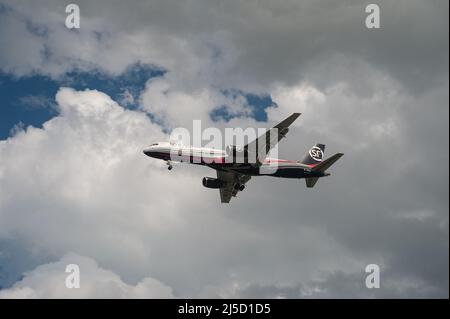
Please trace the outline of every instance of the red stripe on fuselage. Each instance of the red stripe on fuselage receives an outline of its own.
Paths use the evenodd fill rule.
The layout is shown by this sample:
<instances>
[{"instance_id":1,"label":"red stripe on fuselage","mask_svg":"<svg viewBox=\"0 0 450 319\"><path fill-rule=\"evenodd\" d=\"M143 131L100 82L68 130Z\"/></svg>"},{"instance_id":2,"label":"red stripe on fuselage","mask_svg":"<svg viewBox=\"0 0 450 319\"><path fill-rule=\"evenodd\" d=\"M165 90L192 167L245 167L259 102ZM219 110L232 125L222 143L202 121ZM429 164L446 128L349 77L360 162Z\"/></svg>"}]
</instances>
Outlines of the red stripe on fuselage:
<instances>
[{"instance_id":1,"label":"red stripe on fuselage","mask_svg":"<svg viewBox=\"0 0 450 319\"><path fill-rule=\"evenodd\" d=\"M197 156L189 155L189 160L187 160L188 156L181 156L175 155L174 160L180 161L180 159L185 162L193 162L196 158L196 163L200 164L201 163L214 163L219 164L226 163L225 157L206 157L208 156L201 157ZM148 156L164 160L171 160L171 153L161 152L153 152L153 154ZM294 160L274 159L266 159L263 164L278 163L297 163L299 162ZM312 164L306 166L313 167L318 164Z\"/></svg>"},{"instance_id":2,"label":"red stripe on fuselage","mask_svg":"<svg viewBox=\"0 0 450 319\"><path fill-rule=\"evenodd\" d=\"M279 163L297 163L297 161L290 160L276 159L268 159L264 160L264 163L270 163L274 162Z\"/></svg>"}]
</instances>

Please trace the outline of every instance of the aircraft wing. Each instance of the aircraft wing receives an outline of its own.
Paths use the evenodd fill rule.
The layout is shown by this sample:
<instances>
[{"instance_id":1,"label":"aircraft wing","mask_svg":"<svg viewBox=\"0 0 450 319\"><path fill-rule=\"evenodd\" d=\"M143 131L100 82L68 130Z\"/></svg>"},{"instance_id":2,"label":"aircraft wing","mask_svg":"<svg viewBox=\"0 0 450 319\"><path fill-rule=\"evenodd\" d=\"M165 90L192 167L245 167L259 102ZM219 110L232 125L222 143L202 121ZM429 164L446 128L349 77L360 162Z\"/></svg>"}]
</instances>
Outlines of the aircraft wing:
<instances>
[{"instance_id":1,"label":"aircraft wing","mask_svg":"<svg viewBox=\"0 0 450 319\"><path fill-rule=\"evenodd\" d=\"M281 139L285 137L289 130L289 126L299 117L301 113L293 113L293 114L269 130L264 134L260 136L255 140L246 145L245 148L251 152L257 152L257 158L259 163L262 163L272 148L276 146Z\"/></svg>"},{"instance_id":2,"label":"aircraft wing","mask_svg":"<svg viewBox=\"0 0 450 319\"><path fill-rule=\"evenodd\" d=\"M234 185L239 184L243 185L251 179L251 176L228 171L221 171L217 170L217 178L225 182L225 186L220 189L220 197L222 203L229 203L232 197L236 196L239 191L237 188L236 190Z\"/></svg>"}]
</instances>

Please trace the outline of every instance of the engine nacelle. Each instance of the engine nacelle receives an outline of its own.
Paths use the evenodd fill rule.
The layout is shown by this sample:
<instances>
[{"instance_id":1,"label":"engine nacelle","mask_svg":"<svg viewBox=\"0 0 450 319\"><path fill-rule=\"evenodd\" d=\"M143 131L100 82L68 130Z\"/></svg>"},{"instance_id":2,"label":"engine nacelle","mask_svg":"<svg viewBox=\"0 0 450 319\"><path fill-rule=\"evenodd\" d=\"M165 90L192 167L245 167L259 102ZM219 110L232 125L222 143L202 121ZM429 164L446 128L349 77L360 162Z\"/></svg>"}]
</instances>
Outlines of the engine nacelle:
<instances>
[{"instance_id":1,"label":"engine nacelle","mask_svg":"<svg viewBox=\"0 0 450 319\"><path fill-rule=\"evenodd\" d=\"M209 177L204 177L202 181L203 187L215 189L221 188L225 185L224 181L215 178Z\"/></svg>"}]
</instances>

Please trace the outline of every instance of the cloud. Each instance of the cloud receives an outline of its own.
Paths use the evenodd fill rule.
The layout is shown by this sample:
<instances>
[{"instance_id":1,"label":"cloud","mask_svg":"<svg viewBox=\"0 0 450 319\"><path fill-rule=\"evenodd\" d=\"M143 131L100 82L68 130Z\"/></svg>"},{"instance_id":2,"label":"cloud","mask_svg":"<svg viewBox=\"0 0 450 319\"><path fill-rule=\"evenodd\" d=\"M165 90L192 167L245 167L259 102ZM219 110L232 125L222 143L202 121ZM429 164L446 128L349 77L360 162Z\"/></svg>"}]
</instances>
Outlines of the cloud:
<instances>
[{"instance_id":1,"label":"cloud","mask_svg":"<svg viewBox=\"0 0 450 319\"><path fill-rule=\"evenodd\" d=\"M42 95L27 95L19 98L19 103L23 105L32 109L43 108L48 108L46 107L52 108L54 107L54 103L52 99L49 97Z\"/></svg>"},{"instance_id":2,"label":"cloud","mask_svg":"<svg viewBox=\"0 0 450 319\"><path fill-rule=\"evenodd\" d=\"M323 281L322 288L327 285L327 274L342 271L363 282L362 276L354 277L369 263L377 263L391 269L390 284L395 286L405 276L411 280L425 283L414 286L423 291L398 289L387 296L420 296L445 296L445 283L442 279L448 266L448 244L445 239L448 232L445 195L441 200L434 189L424 189L427 180L420 180L412 171L426 163L439 164L441 157L430 158L424 152L410 152L412 163L394 172L387 170L378 172L375 180L370 167L389 167L393 160L400 160L416 137L396 134L398 152L388 156L392 139L389 134L364 136L365 125L347 127L344 122L320 132L320 126L313 129L309 125L294 127L281 149L286 158L300 158L299 150L317 138L325 137L332 150L345 149L349 160L337 168L332 178L319 182L316 192L305 192L302 183L261 178L251 184L231 206L219 206L218 194L202 187L201 178L214 173L202 168L180 166L168 173L163 163L146 158L142 153L142 147L154 141L167 139L167 135L142 112L125 110L103 93L93 90L77 91L62 87L56 97L59 115L44 124L42 129L29 127L7 140L0 142L0 216L2 220L0 235L4 242L5 251L27 249L39 256L55 259L70 251L93 258L102 265L118 274L127 285L135 285L146 277L157 278L171 287L177 296L214 296L234 281L242 287L291 285L296 282L305 287L316 286L311 280ZM340 100L352 111L367 103L366 112L377 112L371 106L378 98L364 102L339 88L328 92L300 86L292 93L282 91L284 95L308 99L323 111L324 125L333 121L325 110ZM2 262L4 272L11 273L36 267L35 260L19 267L14 265L16 259L5 257ZM398 218L402 213L429 210L432 217L421 219ZM332 288L326 296L358 296L351 288L343 294ZM445 188L446 177L435 175L436 187ZM289 112L280 94L280 106L272 111ZM245 119L233 119L229 125L249 125ZM437 102L445 93L439 89L430 99ZM365 156L368 147L380 157ZM297 134L301 135L304 146L298 145ZM411 100L398 97L402 103L410 104ZM420 107L423 101L416 101L411 107ZM425 267L421 260L434 260ZM244 294L258 291L249 288ZM399 117L395 123L403 127ZM391 193L392 188L397 189L394 197ZM12 239L15 243L14 247L7 242ZM378 94L393 94L389 90ZM417 193L415 201L409 196ZM335 185L348 185L340 189Z\"/></svg>"},{"instance_id":3,"label":"cloud","mask_svg":"<svg viewBox=\"0 0 450 319\"><path fill-rule=\"evenodd\" d=\"M67 253L59 261L42 265L29 272L25 273L23 278L14 284L11 288L0 290L0 299L49 298L173 298L172 289L157 280L150 278L145 278L135 285L129 285L123 282L119 276L113 272L102 268L91 258L71 253ZM66 279L69 274L65 272L67 265L78 265L80 273L80 287L68 289L65 285Z\"/></svg>"},{"instance_id":4,"label":"cloud","mask_svg":"<svg viewBox=\"0 0 450 319\"><path fill-rule=\"evenodd\" d=\"M357 88L367 73L356 73L345 67L349 59L361 59L388 74L407 88L419 92L445 79L448 66L447 1L404 1L402 5L393 5L388 1L380 1L381 15L381 30L368 30L365 26L365 3L285 0L280 2L266 1L250 2L196 1L185 3L174 1L133 1L132 5L115 1L107 5L102 1L80 1L82 28L77 32L66 29L61 22L65 17L64 4L50 0L45 2L34 3L6 1L8 10L3 10L3 33L0 37L7 45L0 64L2 69L24 75L35 70L56 76L73 67L86 69L97 66L116 74L138 60L176 71L179 86L194 88L209 84L222 88L236 87L248 91L263 91L277 83L292 85L301 80L314 81L315 86L326 87L339 79L340 73L331 73L326 77L316 76L316 69L327 69L331 64L343 66ZM7 29L14 26L15 35L28 41L14 41ZM43 25L46 32L34 32Z\"/></svg>"},{"instance_id":5,"label":"cloud","mask_svg":"<svg viewBox=\"0 0 450 319\"><path fill-rule=\"evenodd\" d=\"M0 176L2 189L0 214L3 222L0 228L0 235L7 238L13 234L22 242L34 241L37 236L41 238L38 243L32 245L38 250L53 250L63 254L72 243L81 251L90 250L91 242L97 242L101 247L113 237L113 228L108 229L111 222L119 226L126 217L121 211L135 211L137 207L147 222L153 219L157 223L158 218L166 218L162 212L150 217L145 207L151 207L152 196L147 196L147 190L153 187L148 182L157 180L157 174L150 178L141 178L151 172L150 162L146 161L142 153L142 148L154 140L162 139L164 135L158 126L152 124L144 113L126 111L104 94L96 91L77 92L70 89L61 89L57 96L58 108L60 115L45 123L42 129L29 127L8 140L0 142L1 162ZM145 262L147 252L131 233L119 232L119 236L125 236L117 243L116 248L123 251L144 250L142 256L144 261L134 260L136 267ZM149 201L149 205L133 200L136 196L144 198ZM133 180L141 181L145 184L135 188L131 186ZM130 170L124 171L122 165L139 168L135 171ZM111 198L116 198L115 202L111 203ZM159 207L164 211L164 203ZM114 211L121 212L115 216ZM36 223L42 226L35 227ZM136 165L136 160L141 163Z\"/></svg>"},{"instance_id":6,"label":"cloud","mask_svg":"<svg viewBox=\"0 0 450 319\"><path fill-rule=\"evenodd\" d=\"M258 226L251 221L252 215L238 213L250 204L258 204L255 195L266 191L257 182L253 184L255 192L242 197L233 207L218 206L219 194L206 189L201 184L201 177L213 173L200 168L185 169L176 167L169 175L163 163L146 158L141 149L152 141L166 139L159 126L152 123L144 113L123 109L103 93L94 90L76 91L62 87L56 97L60 115L43 124L42 130L31 127L0 143L0 216L2 220L0 235L4 242L4 251L31 250L34 255L58 259L70 250L82 255L95 257L96 261L117 273L128 283L135 283L146 277L154 277L166 282L181 296L195 296L209 283L224 280L239 267L245 267L238 275L259 280L269 271L285 263L295 263L299 252L305 257L310 238L327 238L318 227L301 227L282 231L289 236L278 238L278 225L271 236L267 237L267 228L273 228L271 217ZM307 254L315 261L322 260L325 268L331 267L335 253L344 254L345 249L326 245ZM3 272L14 273L26 265L15 266L15 258L8 258L8 252L2 260ZM257 273L248 272L254 267L254 255L266 260L266 266ZM294 276L306 277L318 267L307 261L302 265L303 271ZM277 274L286 280L297 272L293 270ZM276 250L277 245L285 245L285 250ZM272 256L266 256L266 250L273 251ZM14 246L8 243L13 238Z\"/></svg>"},{"instance_id":7,"label":"cloud","mask_svg":"<svg viewBox=\"0 0 450 319\"><path fill-rule=\"evenodd\" d=\"M135 102L134 96L132 94L128 89L125 89L120 95L120 104L126 106L128 106L134 104Z\"/></svg>"},{"instance_id":8,"label":"cloud","mask_svg":"<svg viewBox=\"0 0 450 319\"><path fill-rule=\"evenodd\" d=\"M263 299L268 298L272 299L325 298L329 299L342 298L363 298L367 299L378 298L400 298L405 295L409 298L443 298L446 292L436 287L414 277L410 277L406 276L402 277L380 276L380 283L383 289L377 288L368 289L365 285L365 279L368 274L363 272L349 273L342 271L327 273L322 278L314 280L310 280L300 283L269 284L251 283L231 281L220 287L207 287L204 292L206 296L213 296L217 298L259 298Z\"/></svg>"},{"instance_id":9,"label":"cloud","mask_svg":"<svg viewBox=\"0 0 450 319\"><path fill-rule=\"evenodd\" d=\"M209 86L196 90L186 90L181 88L177 88L176 81L177 83L176 75L169 73L162 77L151 79L148 82L140 97L140 109L152 115L155 120L169 128L181 127L190 129L192 126L192 119L201 120L204 128L218 125L211 118L211 112L221 107L225 108L228 114L232 117L240 116L245 117L247 122L252 115L252 111L248 104L243 92L237 92L234 94L228 94Z\"/></svg>"}]
</instances>

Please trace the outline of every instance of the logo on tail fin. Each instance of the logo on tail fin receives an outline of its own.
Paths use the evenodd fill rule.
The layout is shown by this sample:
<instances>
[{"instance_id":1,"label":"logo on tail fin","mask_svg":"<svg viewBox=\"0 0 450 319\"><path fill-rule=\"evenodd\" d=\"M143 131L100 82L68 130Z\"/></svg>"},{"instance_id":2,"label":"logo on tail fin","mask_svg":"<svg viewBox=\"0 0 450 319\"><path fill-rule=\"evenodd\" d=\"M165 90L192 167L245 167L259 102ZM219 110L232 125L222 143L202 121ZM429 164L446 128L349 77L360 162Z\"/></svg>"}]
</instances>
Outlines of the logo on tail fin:
<instances>
[{"instance_id":1,"label":"logo on tail fin","mask_svg":"<svg viewBox=\"0 0 450 319\"><path fill-rule=\"evenodd\" d=\"M323 152L318 146L314 146L309 150L309 154L311 157L312 158L317 161L322 161L323 159Z\"/></svg>"}]
</instances>

